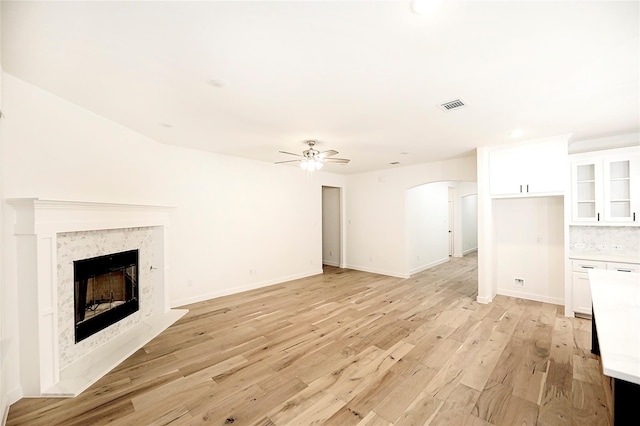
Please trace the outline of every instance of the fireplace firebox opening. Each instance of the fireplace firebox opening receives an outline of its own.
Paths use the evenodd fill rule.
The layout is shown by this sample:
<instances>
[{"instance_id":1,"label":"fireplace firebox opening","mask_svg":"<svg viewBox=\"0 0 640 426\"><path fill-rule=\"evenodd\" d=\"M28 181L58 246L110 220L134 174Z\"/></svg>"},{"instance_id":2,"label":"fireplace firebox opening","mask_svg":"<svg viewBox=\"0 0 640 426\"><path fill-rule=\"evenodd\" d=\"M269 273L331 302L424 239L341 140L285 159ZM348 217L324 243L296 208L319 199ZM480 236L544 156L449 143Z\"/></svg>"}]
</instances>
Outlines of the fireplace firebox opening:
<instances>
[{"instance_id":1,"label":"fireplace firebox opening","mask_svg":"<svg viewBox=\"0 0 640 426\"><path fill-rule=\"evenodd\" d=\"M134 313L139 310L138 287L138 249L81 260L74 261L75 341L77 343Z\"/></svg>"}]
</instances>

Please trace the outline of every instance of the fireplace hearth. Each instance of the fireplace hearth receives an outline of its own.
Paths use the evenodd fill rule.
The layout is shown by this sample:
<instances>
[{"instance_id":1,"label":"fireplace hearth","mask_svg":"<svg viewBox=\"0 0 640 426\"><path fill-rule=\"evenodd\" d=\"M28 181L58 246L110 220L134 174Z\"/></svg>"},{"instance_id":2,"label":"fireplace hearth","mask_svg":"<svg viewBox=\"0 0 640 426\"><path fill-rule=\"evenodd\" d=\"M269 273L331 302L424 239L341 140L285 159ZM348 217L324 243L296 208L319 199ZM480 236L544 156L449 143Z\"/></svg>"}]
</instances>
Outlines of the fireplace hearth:
<instances>
[{"instance_id":1,"label":"fireplace hearth","mask_svg":"<svg viewBox=\"0 0 640 426\"><path fill-rule=\"evenodd\" d=\"M74 262L74 295L75 343L79 342L132 314L139 310L138 287L138 249L75 261Z\"/></svg>"}]
</instances>

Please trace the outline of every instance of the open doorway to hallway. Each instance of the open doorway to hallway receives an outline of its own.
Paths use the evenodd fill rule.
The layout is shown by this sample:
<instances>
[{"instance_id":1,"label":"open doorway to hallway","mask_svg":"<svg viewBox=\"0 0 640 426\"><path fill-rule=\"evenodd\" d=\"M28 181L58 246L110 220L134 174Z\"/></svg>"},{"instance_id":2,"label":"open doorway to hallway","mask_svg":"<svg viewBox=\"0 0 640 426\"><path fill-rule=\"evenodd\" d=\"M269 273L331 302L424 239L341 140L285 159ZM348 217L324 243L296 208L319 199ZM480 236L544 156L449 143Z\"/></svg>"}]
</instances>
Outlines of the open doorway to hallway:
<instances>
[{"instance_id":1,"label":"open doorway to hallway","mask_svg":"<svg viewBox=\"0 0 640 426\"><path fill-rule=\"evenodd\" d=\"M322 186L322 264L330 266L341 267L342 263L342 217L341 188L336 187Z\"/></svg>"},{"instance_id":2,"label":"open doorway to hallway","mask_svg":"<svg viewBox=\"0 0 640 426\"><path fill-rule=\"evenodd\" d=\"M477 250L477 183L471 182L442 181L429 183L411 188L407 190L406 205L406 239L407 269L410 276L454 258L459 258Z\"/></svg>"}]
</instances>

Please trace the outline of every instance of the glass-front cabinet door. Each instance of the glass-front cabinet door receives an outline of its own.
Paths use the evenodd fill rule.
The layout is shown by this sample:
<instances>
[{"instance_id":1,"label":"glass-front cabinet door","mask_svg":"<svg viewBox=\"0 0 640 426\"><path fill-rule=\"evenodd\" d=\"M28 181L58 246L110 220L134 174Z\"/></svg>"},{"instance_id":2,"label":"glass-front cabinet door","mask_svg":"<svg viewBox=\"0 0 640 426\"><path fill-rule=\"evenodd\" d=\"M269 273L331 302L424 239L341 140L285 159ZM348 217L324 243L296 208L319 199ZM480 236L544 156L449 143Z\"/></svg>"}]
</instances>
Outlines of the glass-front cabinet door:
<instances>
[{"instance_id":1,"label":"glass-front cabinet door","mask_svg":"<svg viewBox=\"0 0 640 426\"><path fill-rule=\"evenodd\" d=\"M605 220L613 222L631 222L640 220L638 208L638 175L638 158L635 156L628 156L624 157L615 157L604 159L604 208Z\"/></svg>"},{"instance_id":2,"label":"glass-front cabinet door","mask_svg":"<svg viewBox=\"0 0 640 426\"><path fill-rule=\"evenodd\" d=\"M572 223L620 226L640 226L640 147L629 147L589 153L575 154L571 160L571 185Z\"/></svg>"},{"instance_id":3,"label":"glass-front cabinet door","mask_svg":"<svg viewBox=\"0 0 640 426\"><path fill-rule=\"evenodd\" d=\"M602 177L601 164L599 161L584 160L585 161L577 161L572 163L572 195L573 193L572 218L574 222L598 222L601 218L602 210L601 175Z\"/></svg>"}]
</instances>

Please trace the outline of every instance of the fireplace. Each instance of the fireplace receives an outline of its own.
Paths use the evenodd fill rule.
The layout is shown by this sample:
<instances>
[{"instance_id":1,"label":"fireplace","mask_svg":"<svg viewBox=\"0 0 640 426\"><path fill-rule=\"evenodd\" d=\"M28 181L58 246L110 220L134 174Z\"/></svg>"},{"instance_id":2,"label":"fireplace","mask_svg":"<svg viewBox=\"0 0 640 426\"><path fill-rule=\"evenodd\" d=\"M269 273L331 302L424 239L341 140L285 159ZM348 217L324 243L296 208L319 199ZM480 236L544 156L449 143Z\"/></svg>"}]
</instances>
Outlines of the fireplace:
<instances>
[{"instance_id":1,"label":"fireplace","mask_svg":"<svg viewBox=\"0 0 640 426\"><path fill-rule=\"evenodd\" d=\"M79 342L132 314L139 310L138 259L138 249L121 252L72 262L74 271L74 306L75 328L75 343Z\"/></svg>"},{"instance_id":2,"label":"fireplace","mask_svg":"<svg viewBox=\"0 0 640 426\"><path fill-rule=\"evenodd\" d=\"M170 308L168 272L171 207L34 199L20 199L7 199L9 218L15 210L15 226L12 230L16 240L17 280L21 285L18 294L20 370L19 375L24 397L72 397L78 395L188 312ZM134 277L129 288L135 303L139 304L138 311L82 341L75 342L75 263L112 253L106 257L132 250L138 250L137 267L128 271L129 276ZM103 299L111 298L111 290L105 291ZM126 261L125 268L135 263ZM85 311L85 321L91 316ZM83 298L85 305L92 300ZM87 281L87 293L91 292Z\"/></svg>"}]
</instances>

